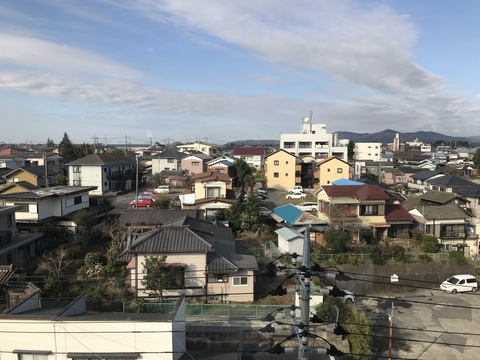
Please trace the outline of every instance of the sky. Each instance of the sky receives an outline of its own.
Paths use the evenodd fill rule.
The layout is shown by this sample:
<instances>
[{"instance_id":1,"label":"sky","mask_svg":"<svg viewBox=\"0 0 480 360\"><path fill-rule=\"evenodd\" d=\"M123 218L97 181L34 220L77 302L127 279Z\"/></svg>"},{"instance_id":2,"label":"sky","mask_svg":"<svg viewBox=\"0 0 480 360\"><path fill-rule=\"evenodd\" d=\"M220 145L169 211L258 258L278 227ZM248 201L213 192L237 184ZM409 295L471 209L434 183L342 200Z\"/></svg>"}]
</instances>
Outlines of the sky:
<instances>
[{"instance_id":1,"label":"sky","mask_svg":"<svg viewBox=\"0 0 480 360\"><path fill-rule=\"evenodd\" d=\"M0 3L0 142L42 143L49 138L59 143L65 131L75 143L92 142L123 143L207 141L220 144L235 140L266 139L279 140L280 133L298 133L303 118L312 112L312 123L326 124L327 132L346 131L369 133L390 129L402 132L433 131L452 136L480 136L480 72L477 68L480 55L480 2L476 1L318 0L239 0L233 1L213 0L5 0Z\"/></svg>"}]
</instances>

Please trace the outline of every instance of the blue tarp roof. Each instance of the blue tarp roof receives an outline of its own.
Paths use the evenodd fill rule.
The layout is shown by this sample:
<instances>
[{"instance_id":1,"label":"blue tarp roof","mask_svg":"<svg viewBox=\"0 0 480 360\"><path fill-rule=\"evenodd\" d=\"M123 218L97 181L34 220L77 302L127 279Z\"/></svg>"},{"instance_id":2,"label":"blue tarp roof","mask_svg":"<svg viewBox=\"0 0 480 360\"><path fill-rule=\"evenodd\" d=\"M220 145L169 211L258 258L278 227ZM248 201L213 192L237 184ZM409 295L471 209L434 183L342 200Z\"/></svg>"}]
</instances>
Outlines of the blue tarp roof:
<instances>
[{"instance_id":1,"label":"blue tarp roof","mask_svg":"<svg viewBox=\"0 0 480 360\"><path fill-rule=\"evenodd\" d=\"M363 183L359 182L343 178L337 180L333 182L332 181L332 185L337 185L341 186L350 185L366 185Z\"/></svg>"},{"instance_id":2,"label":"blue tarp roof","mask_svg":"<svg viewBox=\"0 0 480 360\"><path fill-rule=\"evenodd\" d=\"M280 217L285 220L286 225L290 227L296 220L297 218L303 214L303 211L301 210L297 207L291 204L287 204L282 206L274 208L272 212Z\"/></svg>"}]
</instances>

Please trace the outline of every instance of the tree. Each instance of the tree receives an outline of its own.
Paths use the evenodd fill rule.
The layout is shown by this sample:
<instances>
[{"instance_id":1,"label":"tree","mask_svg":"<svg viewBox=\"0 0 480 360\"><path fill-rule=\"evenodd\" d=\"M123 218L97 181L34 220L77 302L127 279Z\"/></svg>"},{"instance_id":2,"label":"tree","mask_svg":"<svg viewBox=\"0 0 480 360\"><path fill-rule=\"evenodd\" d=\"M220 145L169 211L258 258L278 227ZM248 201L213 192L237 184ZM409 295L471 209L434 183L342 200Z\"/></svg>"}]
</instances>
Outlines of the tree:
<instances>
[{"instance_id":1,"label":"tree","mask_svg":"<svg viewBox=\"0 0 480 360\"><path fill-rule=\"evenodd\" d=\"M55 250L44 255L41 259L39 265L37 269L37 273L44 274L58 282L66 269L68 269L73 262L73 261L70 257L69 251L62 247L60 247Z\"/></svg>"},{"instance_id":2,"label":"tree","mask_svg":"<svg viewBox=\"0 0 480 360\"><path fill-rule=\"evenodd\" d=\"M170 206L171 201L167 194L158 194L154 202L154 207L158 209L168 209Z\"/></svg>"},{"instance_id":3,"label":"tree","mask_svg":"<svg viewBox=\"0 0 480 360\"><path fill-rule=\"evenodd\" d=\"M48 137L47 141L45 145L45 150L46 152L50 152L54 150L56 147L56 146L53 140Z\"/></svg>"},{"instance_id":4,"label":"tree","mask_svg":"<svg viewBox=\"0 0 480 360\"><path fill-rule=\"evenodd\" d=\"M432 235L426 235L421 238L421 248L423 252L428 253L437 253L440 249L440 245L436 236Z\"/></svg>"},{"instance_id":5,"label":"tree","mask_svg":"<svg viewBox=\"0 0 480 360\"><path fill-rule=\"evenodd\" d=\"M93 228L96 222L96 218L94 214L89 214L87 210L83 209L75 213L72 220L76 224L78 232L80 235L84 244L89 240L90 240L93 235Z\"/></svg>"},{"instance_id":6,"label":"tree","mask_svg":"<svg viewBox=\"0 0 480 360\"><path fill-rule=\"evenodd\" d=\"M61 174L57 174L56 177L56 181L58 185L66 186L67 184L67 180L66 176L65 176Z\"/></svg>"},{"instance_id":7,"label":"tree","mask_svg":"<svg viewBox=\"0 0 480 360\"><path fill-rule=\"evenodd\" d=\"M72 142L71 142L67 133L65 132L61 141L58 146L58 150L59 154L67 159L67 161L72 161L76 159L75 149Z\"/></svg>"},{"instance_id":8,"label":"tree","mask_svg":"<svg viewBox=\"0 0 480 360\"><path fill-rule=\"evenodd\" d=\"M227 219L229 223L229 225L232 229L232 231L236 232L242 229L242 222L241 215L243 212L245 208L245 206L243 202L239 200L235 200L230 207L231 208L226 209L224 215L225 219Z\"/></svg>"},{"instance_id":9,"label":"tree","mask_svg":"<svg viewBox=\"0 0 480 360\"><path fill-rule=\"evenodd\" d=\"M255 195L248 196L240 216L241 218L241 229L246 230L257 231L261 223L261 220L259 212L260 203Z\"/></svg>"},{"instance_id":10,"label":"tree","mask_svg":"<svg viewBox=\"0 0 480 360\"><path fill-rule=\"evenodd\" d=\"M237 174L238 184L240 188L240 199L243 199L245 193L245 189L251 185L252 177L254 180L252 168L242 159L238 159L234 161L234 165L236 169Z\"/></svg>"},{"instance_id":11,"label":"tree","mask_svg":"<svg viewBox=\"0 0 480 360\"><path fill-rule=\"evenodd\" d=\"M107 247L106 255L107 259L106 271L111 273L115 270L115 266L117 259L118 255L123 251L125 242L129 236L131 236L133 229L121 223L117 222L114 218L110 218L102 228L102 235L110 239L110 243Z\"/></svg>"},{"instance_id":12,"label":"tree","mask_svg":"<svg viewBox=\"0 0 480 360\"><path fill-rule=\"evenodd\" d=\"M143 278L141 282L146 289L151 291L159 298L160 302L163 302L163 296L164 290L172 288L176 285L176 277L174 268L166 264L167 255L161 256L149 256L145 257L145 261L143 264Z\"/></svg>"},{"instance_id":13,"label":"tree","mask_svg":"<svg viewBox=\"0 0 480 360\"><path fill-rule=\"evenodd\" d=\"M324 236L325 240L325 246L326 250L330 253L339 254L344 253L348 251L347 244L350 239L350 235L343 231L335 229L330 229L325 232Z\"/></svg>"},{"instance_id":14,"label":"tree","mask_svg":"<svg viewBox=\"0 0 480 360\"><path fill-rule=\"evenodd\" d=\"M479 165L480 165L480 147L478 147L474 156L473 159L474 164Z\"/></svg>"},{"instance_id":15,"label":"tree","mask_svg":"<svg viewBox=\"0 0 480 360\"><path fill-rule=\"evenodd\" d=\"M351 139L348 143L347 148L347 156L348 160L352 160L354 159L355 149L355 142L352 140Z\"/></svg>"},{"instance_id":16,"label":"tree","mask_svg":"<svg viewBox=\"0 0 480 360\"><path fill-rule=\"evenodd\" d=\"M74 160L81 158L94 153L95 151L94 145L85 143L83 144L73 144L73 152Z\"/></svg>"}]
</instances>

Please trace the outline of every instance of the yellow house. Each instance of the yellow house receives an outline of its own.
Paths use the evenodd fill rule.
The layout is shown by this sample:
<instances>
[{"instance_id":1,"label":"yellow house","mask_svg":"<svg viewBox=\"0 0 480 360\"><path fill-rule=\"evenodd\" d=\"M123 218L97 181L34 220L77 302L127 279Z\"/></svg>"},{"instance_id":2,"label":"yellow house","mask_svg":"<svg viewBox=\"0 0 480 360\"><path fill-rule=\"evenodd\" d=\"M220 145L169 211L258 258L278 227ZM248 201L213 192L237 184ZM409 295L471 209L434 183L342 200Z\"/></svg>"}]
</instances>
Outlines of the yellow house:
<instances>
[{"instance_id":1,"label":"yellow house","mask_svg":"<svg viewBox=\"0 0 480 360\"><path fill-rule=\"evenodd\" d=\"M282 149L280 149L268 155L265 158L264 171L265 169L265 179L267 188L286 190L301 184L301 160L294 155Z\"/></svg>"},{"instance_id":2,"label":"yellow house","mask_svg":"<svg viewBox=\"0 0 480 360\"><path fill-rule=\"evenodd\" d=\"M45 174L46 170L44 166L33 166L29 167L25 167L16 169L6 174L5 175L6 183L9 184L14 183L25 182L37 187L45 187L47 184L45 180ZM48 167L48 185L56 185L56 178L55 180L56 172L52 169Z\"/></svg>"},{"instance_id":3,"label":"yellow house","mask_svg":"<svg viewBox=\"0 0 480 360\"><path fill-rule=\"evenodd\" d=\"M320 188L317 195L318 199L318 217L326 221L333 227L345 229L356 227L370 227L374 229L375 235L381 238L390 226L386 221L385 214L386 202L391 199L388 194L378 185L345 185L333 186L327 185Z\"/></svg>"},{"instance_id":4,"label":"yellow house","mask_svg":"<svg viewBox=\"0 0 480 360\"><path fill-rule=\"evenodd\" d=\"M349 174L350 165L346 162L334 156L331 156L316 163L317 169L318 182L316 188L326 185L331 185L335 181L344 178L350 179L350 172Z\"/></svg>"}]
</instances>

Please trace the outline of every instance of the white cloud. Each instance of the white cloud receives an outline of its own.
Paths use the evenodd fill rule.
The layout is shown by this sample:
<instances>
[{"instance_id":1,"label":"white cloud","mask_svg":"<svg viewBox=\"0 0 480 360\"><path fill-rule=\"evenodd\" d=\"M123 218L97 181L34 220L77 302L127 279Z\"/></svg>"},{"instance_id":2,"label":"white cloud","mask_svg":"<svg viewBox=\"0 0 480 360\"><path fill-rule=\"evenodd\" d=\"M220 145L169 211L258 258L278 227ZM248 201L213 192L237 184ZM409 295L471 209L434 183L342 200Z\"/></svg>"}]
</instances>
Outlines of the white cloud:
<instances>
[{"instance_id":1,"label":"white cloud","mask_svg":"<svg viewBox=\"0 0 480 360\"><path fill-rule=\"evenodd\" d=\"M52 69L58 71L80 72L110 76L123 77L137 77L142 75L141 72L108 59L92 52L31 37L4 33L0 33L0 63L10 64L30 67Z\"/></svg>"}]
</instances>

